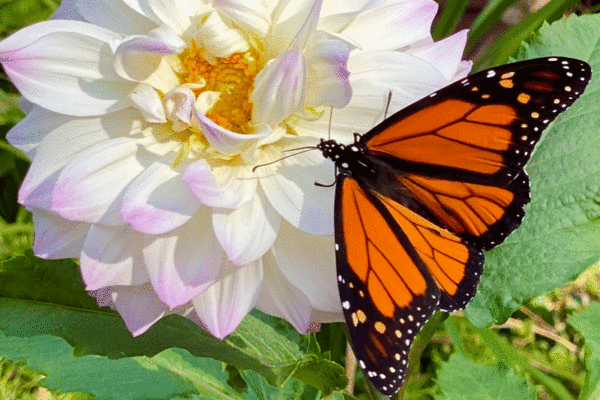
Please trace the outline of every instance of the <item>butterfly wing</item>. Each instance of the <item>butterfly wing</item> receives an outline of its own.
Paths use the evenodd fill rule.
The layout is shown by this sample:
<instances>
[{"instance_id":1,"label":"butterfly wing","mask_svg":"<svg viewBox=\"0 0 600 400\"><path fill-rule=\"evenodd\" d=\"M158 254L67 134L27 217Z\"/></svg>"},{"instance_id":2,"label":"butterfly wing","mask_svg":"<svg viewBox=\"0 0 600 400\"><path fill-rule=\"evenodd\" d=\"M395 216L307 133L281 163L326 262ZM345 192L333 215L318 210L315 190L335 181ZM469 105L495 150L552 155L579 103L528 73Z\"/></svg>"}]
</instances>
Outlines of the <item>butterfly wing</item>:
<instances>
[{"instance_id":1,"label":"butterfly wing","mask_svg":"<svg viewBox=\"0 0 600 400\"><path fill-rule=\"evenodd\" d=\"M482 248L489 249L501 243L507 235L519 226L523 217L523 206L529 202L529 188L527 176L523 169L544 129L582 94L591 76L591 68L583 61L562 57L552 57L521 62L498 67L472 75L441 90L396 113L361 138L361 143L371 157L395 169L397 181L411 192L415 200L426 208L444 226Z\"/></svg>"},{"instance_id":2,"label":"butterfly wing","mask_svg":"<svg viewBox=\"0 0 600 400\"><path fill-rule=\"evenodd\" d=\"M474 294L482 271L483 257L481 252L455 235L423 218L397 202L372 192L348 174L342 173L337 176L335 232L339 292L352 343L359 365L376 388L388 396L396 392L403 382L407 367L409 350L414 338L436 309L441 298L448 309L464 308Z\"/></svg>"}]
</instances>

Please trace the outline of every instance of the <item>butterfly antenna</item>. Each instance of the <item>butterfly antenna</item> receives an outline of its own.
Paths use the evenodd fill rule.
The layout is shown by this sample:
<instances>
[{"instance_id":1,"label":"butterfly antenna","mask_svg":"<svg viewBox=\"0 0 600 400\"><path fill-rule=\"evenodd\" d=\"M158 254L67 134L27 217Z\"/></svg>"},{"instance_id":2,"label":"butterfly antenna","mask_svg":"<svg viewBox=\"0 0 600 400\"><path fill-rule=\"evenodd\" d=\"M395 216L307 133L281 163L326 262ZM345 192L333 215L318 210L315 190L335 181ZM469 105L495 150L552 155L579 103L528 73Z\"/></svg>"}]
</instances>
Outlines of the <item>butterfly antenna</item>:
<instances>
[{"instance_id":1,"label":"butterfly antenna","mask_svg":"<svg viewBox=\"0 0 600 400\"><path fill-rule=\"evenodd\" d=\"M388 93L387 103L386 106L384 114L384 121L387 117L387 116L391 102L392 96L392 90L390 89Z\"/></svg>"},{"instance_id":2,"label":"butterfly antenna","mask_svg":"<svg viewBox=\"0 0 600 400\"><path fill-rule=\"evenodd\" d=\"M262 167L274 164L279 162L285 159L293 157L300 154L305 153L309 151L315 150L318 148L315 146L307 146L303 147L293 149L285 150L284 149L284 153L286 151L299 151L298 152L284 156L271 162L257 165L252 168L252 172L254 172L260 167Z\"/></svg>"}]
</instances>

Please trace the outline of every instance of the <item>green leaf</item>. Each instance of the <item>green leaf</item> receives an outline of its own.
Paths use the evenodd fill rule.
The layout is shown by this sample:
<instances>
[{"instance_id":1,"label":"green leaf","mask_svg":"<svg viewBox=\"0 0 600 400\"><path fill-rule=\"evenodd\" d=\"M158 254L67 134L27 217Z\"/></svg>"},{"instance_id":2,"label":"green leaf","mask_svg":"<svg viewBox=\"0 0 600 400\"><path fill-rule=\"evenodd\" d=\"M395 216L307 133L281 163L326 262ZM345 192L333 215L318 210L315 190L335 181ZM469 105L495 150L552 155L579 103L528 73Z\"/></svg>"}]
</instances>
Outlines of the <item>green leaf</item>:
<instances>
[{"instance_id":1,"label":"green leaf","mask_svg":"<svg viewBox=\"0 0 600 400\"><path fill-rule=\"evenodd\" d=\"M326 394L346 385L342 367L311 352L319 352L314 338L301 335L284 321L255 312L245 318L236 331L222 341L202 331L190 321L182 317L172 316L164 318L152 327L149 331L137 338L132 337L119 315L108 309L99 309L87 295L82 286L77 265L71 260L47 261L35 258L18 257L1 264L0 275L0 328L10 335L26 337L48 334L64 338L75 348L70 350L81 356L92 354L116 358L145 355L153 356L170 347L177 347L188 350L194 356L207 357L226 362L241 370L250 369L262 374L271 385L280 386L292 376L314 384Z\"/></svg>"},{"instance_id":2,"label":"green leaf","mask_svg":"<svg viewBox=\"0 0 600 400\"><path fill-rule=\"evenodd\" d=\"M56 0L2 0L0 3L0 36L6 36L10 30L14 30L46 19L58 8L60 1Z\"/></svg>"},{"instance_id":3,"label":"green leaf","mask_svg":"<svg viewBox=\"0 0 600 400\"><path fill-rule=\"evenodd\" d=\"M436 41L444 38L452 33L464 14L469 2L468 0L452 0L446 2L443 10L438 21L433 30L432 36Z\"/></svg>"},{"instance_id":4,"label":"green leaf","mask_svg":"<svg viewBox=\"0 0 600 400\"><path fill-rule=\"evenodd\" d=\"M584 385L579 396L579 400L596 400L600 398L600 304L596 303L592 303L589 308L567 319L568 323L576 329L584 337L586 350L585 355L586 376Z\"/></svg>"},{"instance_id":5,"label":"green leaf","mask_svg":"<svg viewBox=\"0 0 600 400\"><path fill-rule=\"evenodd\" d=\"M491 0L485 5L469 28L469 34L465 52L468 53L486 33L488 33L491 28L501 17L506 10L514 4L518 0Z\"/></svg>"},{"instance_id":6,"label":"green leaf","mask_svg":"<svg viewBox=\"0 0 600 400\"><path fill-rule=\"evenodd\" d=\"M63 392L76 391L91 393L99 399L127 400L132 399L159 399L190 393L199 393L213 399L241 399L241 396L226 385L226 375L222 370L222 366L220 362L209 359L196 358L183 351L167 350L151 358L145 357L135 357L111 360L106 357L96 356L75 357L71 346L62 339L46 335L29 338L8 337L0 332L0 353L11 360L27 362L28 367L34 369L47 376L41 383L45 387Z\"/></svg>"},{"instance_id":7,"label":"green leaf","mask_svg":"<svg viewBox=\"0 0 600 400\"><path fill-rule=\"evenodd\" d=\"M10 94L0 90L0 125L6 125L8 124L13 125L22 119L25 115L18 105L20 96L17 94Z\"/></svg>"},{"instance_id":8,"label":"green leaf","mask_svg":"<svg viewBox=\"0 0 600 400\"><path fill-rule=\"evenodd\" d=\"M479 61L473 66L475 71L479 70L486 66L493 66L503 64L507 62L509 58L515 54L523 42L532 36L537 29L541 27L543 23L547 21L551 22L560 19L566 11L570 9L578 0L553 0L548 3L537 11L524 17L520 22L510 28L502 35ZM566 48L570 46L570 42L567 37L562 43L561 48Z\"/></svg>"},{"instance_id":9,"label":"green leaf","mask_svg":"<svg viewBox=\"0 0 600 400\"><path fill-rule=\"evenodd\" d=\"M544 133L526 169L530 177L532 202L525 208L526 215L521 227L509 236L504 243L486 254L486 264L477 295L466 310L467 317L477 326L485 326L494 322L502 323L527 299L540 295L569 282L600 259L600 150L600 121L598 117L598 105L600 101L600 58L597 51L600 38L600 16L585 16L569 18L545 27L540 32L540 43L528 45L521 59L540 56L563 55L575 57L589 62L595 71L584 95L569 109L564 112ZM557 43L570 43L568 52L563 46L557 47Z\"/></svg>"},{"instance_id":10,"label":"green leaf","mask_svg":"<svg viewBox=\"0 0 600 400\"><path fill-rule=\"evenodd\" d=\"M487 365L478 365L466 357L460 354L453 354L447 363L444 363L439 372L437 381L443 394L439 399L450 400L484 399L491 400L536 399L536 394L527 384L526 380L519 376L515 375L513 371L500 365L493 366Z\"/></svg>"}]
</instances>

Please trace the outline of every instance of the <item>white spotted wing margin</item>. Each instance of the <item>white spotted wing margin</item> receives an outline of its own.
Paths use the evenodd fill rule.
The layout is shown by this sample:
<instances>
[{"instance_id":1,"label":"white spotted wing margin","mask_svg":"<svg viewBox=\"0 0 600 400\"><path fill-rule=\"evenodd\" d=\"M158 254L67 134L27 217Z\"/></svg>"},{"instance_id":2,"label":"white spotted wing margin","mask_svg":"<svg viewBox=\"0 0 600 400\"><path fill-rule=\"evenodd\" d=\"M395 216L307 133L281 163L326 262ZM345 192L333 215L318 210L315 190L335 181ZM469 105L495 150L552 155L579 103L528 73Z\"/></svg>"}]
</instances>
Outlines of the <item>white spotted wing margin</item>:
<instances>
[{"instance_id":1,"label":"white spotted wing margin","mask_svg":"<svg viewBox=\"0 0 600 400\"><path fill-rule=\"evenodd\" d=\"M391 396L402 386L408 365L408 356L413 340L437 308L440 297L440 290L407 237L383 204L374 196L361 189L357 181L342 172L338 175L336 191L336 218L335 223L336 257L339 293L352 344L359 366L376 389L386 396ZM411 265L395 265L391 252L404 252L403 256Z\"/></svg>"}]
</instances>

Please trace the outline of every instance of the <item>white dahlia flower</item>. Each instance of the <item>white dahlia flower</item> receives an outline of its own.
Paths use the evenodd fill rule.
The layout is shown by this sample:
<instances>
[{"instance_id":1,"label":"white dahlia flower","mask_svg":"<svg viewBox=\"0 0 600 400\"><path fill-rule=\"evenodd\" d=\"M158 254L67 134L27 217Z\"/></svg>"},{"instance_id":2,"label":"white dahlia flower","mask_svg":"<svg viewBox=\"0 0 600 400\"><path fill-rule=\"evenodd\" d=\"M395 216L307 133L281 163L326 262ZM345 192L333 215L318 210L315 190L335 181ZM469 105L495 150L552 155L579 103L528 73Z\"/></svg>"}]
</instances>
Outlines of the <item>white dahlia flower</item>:
<instances>
[{"instance_id":1,"label":"white dahlia flower","mask_svg":"<svg viewBox=\"0 0 600 400\"><path fill-rule=\"evenodd\" d=\"M138 336L166 314L177 313L192 319L220 339L232 332L252 307L289 320L299 332L305 332L311 322L343 320L337 291L333 242L333 189L314 186L334 181L333 163L313 151L252 171L252 167L279 159L287 149L313 145L329 135L342 142L351 142L353 132L364 133L382 120L390 90L392 112L467 74L471 64L460 62L467 35L464 31L434 44L429 32L438 5L432 0L338 1L221 0L65 0L51 20L22 29L0 43L0 61L22 95L27 117L8 134L9 141L33 160L19 194L19 202L32 212L36 230L34 252L41 258L79 258L87 290L103 294L121 314L131 332Z\"/></svg>"}]
</instances>

